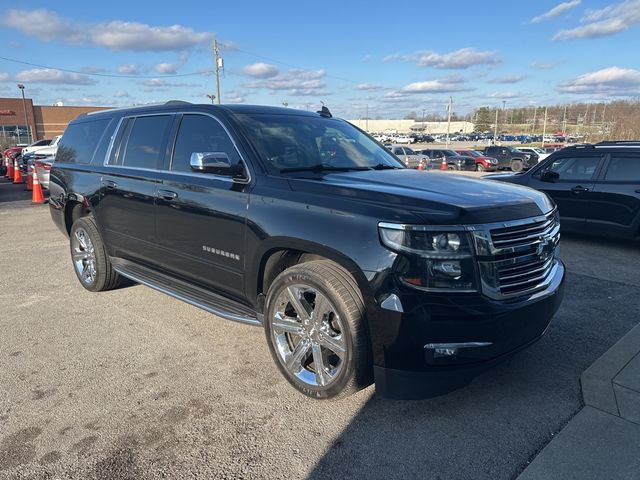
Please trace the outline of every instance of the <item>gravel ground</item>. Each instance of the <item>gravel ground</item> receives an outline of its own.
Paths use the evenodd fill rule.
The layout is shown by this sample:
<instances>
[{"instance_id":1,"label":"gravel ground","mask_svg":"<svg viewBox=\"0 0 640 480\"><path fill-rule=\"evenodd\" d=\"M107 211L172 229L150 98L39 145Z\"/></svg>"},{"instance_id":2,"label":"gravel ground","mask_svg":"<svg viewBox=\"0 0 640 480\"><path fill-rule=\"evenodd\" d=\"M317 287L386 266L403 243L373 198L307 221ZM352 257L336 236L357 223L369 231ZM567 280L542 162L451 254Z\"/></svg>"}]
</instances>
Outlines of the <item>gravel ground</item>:
<instances>
[{"instance_id":1,"label":"gravel ground","mask_svg":"<svg viewBox=\"0 0 640 480\"><path fill-rule=\"evenodd\" d=\"M439 398L419 401L394 401L378 398L372 387L342 401L318 403L295 392L272 364L261 329L225 321L138 284L107 293L91 294L79 285L69 261L68 242L49 220L48 207L17 200L21 188L0 183L0 245L4 245L0 271L0 478L111 479L203 478L291 479L296 478L382 478L513 479L581 406L579 374L635 324L640 306L640 282L636 274L640 251L637 245L568 237L563 240L563 254L568 267L566 299L546 336L538 343L476 379L469 387Z\"/></svg>"}]
</instances>

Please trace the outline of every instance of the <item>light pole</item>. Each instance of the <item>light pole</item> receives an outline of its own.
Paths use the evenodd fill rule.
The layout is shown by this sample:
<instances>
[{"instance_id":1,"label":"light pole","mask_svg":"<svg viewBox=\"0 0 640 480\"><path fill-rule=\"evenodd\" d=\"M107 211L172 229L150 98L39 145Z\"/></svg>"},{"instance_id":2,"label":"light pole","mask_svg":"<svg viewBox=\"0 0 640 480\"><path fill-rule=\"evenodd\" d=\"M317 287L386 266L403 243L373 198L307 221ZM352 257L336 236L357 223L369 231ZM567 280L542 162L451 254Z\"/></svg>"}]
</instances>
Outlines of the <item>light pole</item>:
<instances>
[{"instance_id":1,"label":"light pole","mask_svg":"<svg viewBox=\"0 0 640 480\"><path fill-rule=\"evenodd\" d=\"M216 103L214 101L216 97L215 95L211 94L207 94L206 96L210 99L212 104Z\"/></svg>"},{"instance_id":2,"label":"light pole","mask_svg":"<svg viewBox=\"0 0 640 480\"><path fill-rule=\"evenodd\" d=\"M29 123L27 115L26 103L24 91L25 87L25 85L20 83L16 85L21 91L23 107L25 122L27 126L28 138L30 140L26 143L30 144L33 142L33 138L31 132L31 126Z\"/></svg>"},{"instance_id":3,"label":"light pole","mask_svg":"<svg viewBox=\"0 0 640 480\"><path fill-rule=\"evenodd\" d=\"M289 104L285 99L282 103L282 105L285 107L283 108L287 108Z\"/></svg>"}]
</instances>

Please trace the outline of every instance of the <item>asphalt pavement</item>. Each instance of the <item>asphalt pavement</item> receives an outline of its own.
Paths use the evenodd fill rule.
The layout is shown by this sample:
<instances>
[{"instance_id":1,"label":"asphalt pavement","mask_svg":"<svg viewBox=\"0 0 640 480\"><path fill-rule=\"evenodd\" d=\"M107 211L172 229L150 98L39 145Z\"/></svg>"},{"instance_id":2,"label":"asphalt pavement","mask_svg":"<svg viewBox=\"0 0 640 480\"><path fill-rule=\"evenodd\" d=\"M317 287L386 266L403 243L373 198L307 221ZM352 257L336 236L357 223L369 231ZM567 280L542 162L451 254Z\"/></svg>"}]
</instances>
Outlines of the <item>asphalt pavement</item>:
<instances>
[{"instance_id":1,"label":"asphalt pavement","mask_svg":"<svg viewBox=\"0 0 640 480\"><path fill-rule=\"evenodd\" d=\"M134 285L114 291L95 294L81 288L72 270L67 240L50 221L47 205L31 205L20 186L0 184L0 416L0 478L146 479L157 478L353 478L514 479L567 422L581 409L580 374L637 323L640 309L640 283L637 279L639 245L566 236L561 243L568 272L565 302L542 340L481 376L465 388L442 397L418 401L398 401L379 398L372 387L342 401L322 402L307 399L292 389L272 364L261 328L228 322L143 286Z\"/></svg>"}]
</instances>

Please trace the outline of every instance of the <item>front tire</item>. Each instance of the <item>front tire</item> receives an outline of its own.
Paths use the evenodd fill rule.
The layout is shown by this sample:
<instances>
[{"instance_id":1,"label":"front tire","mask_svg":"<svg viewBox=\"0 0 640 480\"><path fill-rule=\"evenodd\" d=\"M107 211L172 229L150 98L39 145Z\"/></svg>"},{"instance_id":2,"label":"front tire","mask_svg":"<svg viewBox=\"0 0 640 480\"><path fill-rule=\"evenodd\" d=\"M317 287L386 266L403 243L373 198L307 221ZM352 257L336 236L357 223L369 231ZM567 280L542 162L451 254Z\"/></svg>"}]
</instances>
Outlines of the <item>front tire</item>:
<instances>
[{"instance_id":1,"label":"front tire","mask_svg":"<svg viewBox=\"0 0 640 480\"><path fill-rule=\"evenodd\" d=\"M516 159L511 162L511 170L515 172L520 172L523 170L524 166L522 160Z\"/></svg>"},{"instance_id":2,"label":"front tire","mask_svg":"<svg viewBox=\"0 0 640 480\"><path fill-rule=\"evenodd\" d=\"M120 285L122 278L113 268L94 220L90 217L81 217L74 222L70 232L70 248L74 270L82 286L89 291L96 292L110 290L116 288Z\"/></svg>"},{"instance_id":3,"label":"front tire","mask_svg":"<svg viewBox=\"0 0 640 480\"><path fill-rule=\"evenodd\" d=\"M476 171L479 172L484 172L485 170L484 166L481 164L476 164Z\"/></svg>"},{"instance_id":4,"label":"front tire","mask_svg":"<svg viewBox=\"0 0 640 480\"><path fill-rule=\"evenodd\" d=\"M267 342L273 358L282 374L294 387L307 396L318 399L340 398L350 395L372 383L372 362L371 347L362 296L353 277L340 266L327 260L319 260L296 265L282 272L272 283L267 294L264 324Z\"/></svg>"}]
</instances>

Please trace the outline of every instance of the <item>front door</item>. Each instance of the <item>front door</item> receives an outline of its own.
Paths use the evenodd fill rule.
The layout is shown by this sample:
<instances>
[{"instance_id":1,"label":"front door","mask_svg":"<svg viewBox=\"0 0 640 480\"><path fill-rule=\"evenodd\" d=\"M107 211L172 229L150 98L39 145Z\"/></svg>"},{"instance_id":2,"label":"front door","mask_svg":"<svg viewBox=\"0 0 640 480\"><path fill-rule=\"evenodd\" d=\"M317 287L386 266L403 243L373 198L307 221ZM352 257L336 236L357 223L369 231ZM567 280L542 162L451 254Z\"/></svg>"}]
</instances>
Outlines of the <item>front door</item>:
<instances>
[{"instance_id":1,"label":"front door","mask_svg":"<svg viewBox=\"0 0 640 480\"><path fill-rule=\"evenodd\" d=\"M191 155L195 152L225 152L233 164L241 162L240 156L225 128L217 119L205 114L186 114L181 117L171 158L167 164L170 171L161 174L158 186L157 209L157 233L160 245L166 251L165 268L186 279L234 296L241 300L244 295L244 274L245 258L244 254L245 220L249 198L249 185L236 183L229 177L193 171L190 166Z\"/></svg>"},{"instance_id":2,"label":"front door","mask_svg":"<svg viewBox=\"0 0 640 480\"><path fill-rule=\"evenodd\" d=\"M602 160L601 154L581 153L571 156L557 157L535 173L532 178L529 186L547 193L557 204L563 225L573 230L580 229L584 227L589 208L589 200L586 194L592 191L594 186L594 178ZM546 171L556 172L557 178L552 181L542 181L543 175Z\"/></svg>"}]
</instances>

